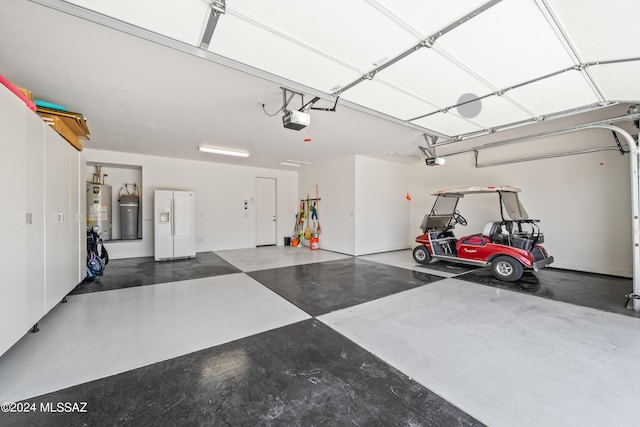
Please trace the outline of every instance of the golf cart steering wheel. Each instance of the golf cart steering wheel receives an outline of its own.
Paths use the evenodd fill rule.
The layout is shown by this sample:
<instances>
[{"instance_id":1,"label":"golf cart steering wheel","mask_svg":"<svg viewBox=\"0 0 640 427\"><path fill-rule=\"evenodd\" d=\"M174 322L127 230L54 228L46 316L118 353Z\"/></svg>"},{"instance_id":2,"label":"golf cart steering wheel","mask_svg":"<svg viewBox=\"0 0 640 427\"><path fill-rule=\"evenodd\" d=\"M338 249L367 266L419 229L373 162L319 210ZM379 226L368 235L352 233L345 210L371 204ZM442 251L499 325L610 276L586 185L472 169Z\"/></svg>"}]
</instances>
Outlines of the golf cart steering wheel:
<instances>
[{"instance_id":1,"label":"golf cart steering wheel","mask_svg":"<svg viewBox=\"0 0 640 427\"><path fill-rule=\"evenodd\" d=\"M467 224L467 220L461 215L457 212L457 211L452 214L453 218L456 222L457 223L463 226L466 226Z\"/></svg>"}]
</instances>

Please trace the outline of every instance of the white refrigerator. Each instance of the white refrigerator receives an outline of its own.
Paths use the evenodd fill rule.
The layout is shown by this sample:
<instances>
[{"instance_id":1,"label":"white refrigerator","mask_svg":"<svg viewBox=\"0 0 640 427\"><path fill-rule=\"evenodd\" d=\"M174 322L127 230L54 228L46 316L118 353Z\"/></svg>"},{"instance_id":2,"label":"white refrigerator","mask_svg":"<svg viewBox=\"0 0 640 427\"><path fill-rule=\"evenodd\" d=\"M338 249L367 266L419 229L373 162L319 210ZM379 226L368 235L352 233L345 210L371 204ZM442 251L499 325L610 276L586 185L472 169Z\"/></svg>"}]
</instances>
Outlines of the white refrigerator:
<instances>
[{"instance_id":1,"label":"white refrigerator","mask_svg":"<svg viewBox=\"0 0 640 427\"><path fill-rule=\"evenodd\" d=\"M155 230L154 251L154 257L156 261L161 261L182 258L194 258L196 254L196 229L195 192L189 191L167 190L155 190L154 199L154 226Z\"/></svg>"}]
</instances>

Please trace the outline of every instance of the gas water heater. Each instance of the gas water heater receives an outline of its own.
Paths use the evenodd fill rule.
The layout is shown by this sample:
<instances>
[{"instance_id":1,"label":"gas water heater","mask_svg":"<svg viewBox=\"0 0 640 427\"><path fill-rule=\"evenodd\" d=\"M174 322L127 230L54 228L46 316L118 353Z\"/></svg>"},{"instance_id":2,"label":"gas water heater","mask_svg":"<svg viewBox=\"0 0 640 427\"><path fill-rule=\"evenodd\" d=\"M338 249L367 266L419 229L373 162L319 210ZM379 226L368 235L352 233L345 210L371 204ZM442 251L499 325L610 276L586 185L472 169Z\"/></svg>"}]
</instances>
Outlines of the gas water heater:
<instances>
[{"instance_id":1,"label":"gas water heater","mask_svg":"<svg viewBox=\"0 0 640 427\"><path fill-rule=\"evenodd\" d=\"M122 239L128 240L133 239L137 239L138 235L139 196L137 184L124 184L120 190L118 195L120 210L120 220ZM129 191L129 186L133 186L133 192ZM126 190L128 194L122 194L123 190Z\"/></svg>"},{"instance_id":2,"label":"gas water heater","mask_svg":"<svg viewBox=\"0 0 640 427\"><path fill-rule=\"evenodd\" d=\"M112 236L112 190L111 186L105 185L104 180L105 175L101 174L101 167L96 165L96 172L94 173L92 182L87 182L86 186L87 196L87 210L87 227L97 232L103 240L111 240Z\"/></svg>"}]
</instances>

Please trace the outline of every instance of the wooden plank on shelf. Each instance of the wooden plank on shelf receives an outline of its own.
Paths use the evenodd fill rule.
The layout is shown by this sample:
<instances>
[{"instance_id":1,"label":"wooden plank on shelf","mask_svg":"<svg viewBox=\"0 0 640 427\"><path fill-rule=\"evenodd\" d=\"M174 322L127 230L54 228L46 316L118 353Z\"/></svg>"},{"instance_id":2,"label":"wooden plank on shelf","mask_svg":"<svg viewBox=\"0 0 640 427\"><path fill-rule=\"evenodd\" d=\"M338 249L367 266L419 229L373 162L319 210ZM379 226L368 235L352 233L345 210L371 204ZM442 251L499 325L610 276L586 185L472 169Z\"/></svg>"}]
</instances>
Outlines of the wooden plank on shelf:
<instances>
[{"instance_id":1,"label":"wooden plank on shelf","mask_svg":"<svg viewBox=\"0 0 640 427\"><path fill-rule=\"evenodd\" d=\"M82 114L73 112L57 110L44 107L38 107L36 112L41 115L46 114L50 116L56 116L63 120L67 127L73 131L78 137L78 138L87 139L90 133L87 123Z\"/></svg>"},{"instance_id":2,"label":"wooden plank on shelf","mask_svg":"<svg viewBox=\"0 0 640 427\"><path fill-rule=\"evenodd\" d=\"M77 151L82 151L83 147L79 139L78 135L69 128L66 123L62 118L57 116L44 113L41 113L43 120L74 147Z\"/></svg>"}]
</instances>

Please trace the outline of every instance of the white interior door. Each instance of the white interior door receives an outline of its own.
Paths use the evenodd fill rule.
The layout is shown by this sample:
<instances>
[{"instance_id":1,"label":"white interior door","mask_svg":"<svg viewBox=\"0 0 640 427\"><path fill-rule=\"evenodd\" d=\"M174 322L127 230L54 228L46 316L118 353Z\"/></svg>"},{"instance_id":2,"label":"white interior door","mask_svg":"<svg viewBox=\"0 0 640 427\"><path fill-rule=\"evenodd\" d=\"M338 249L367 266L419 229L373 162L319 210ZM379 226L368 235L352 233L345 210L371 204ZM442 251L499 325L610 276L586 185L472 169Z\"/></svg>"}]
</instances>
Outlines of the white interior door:
<instances>
[{"instance_id":1,"label":"white interior door","mask_svg":"<svg viewBox=\"0 0 640 427\"><path fill-rule=\"evenodd\" d=\"M257 177L256 182L256 246L272 245L276 245L276 226L277 222L276 211L276 178L263 178Z\"/></svg>"}]
</instances>

